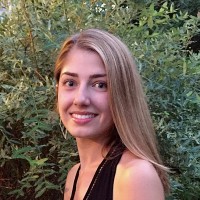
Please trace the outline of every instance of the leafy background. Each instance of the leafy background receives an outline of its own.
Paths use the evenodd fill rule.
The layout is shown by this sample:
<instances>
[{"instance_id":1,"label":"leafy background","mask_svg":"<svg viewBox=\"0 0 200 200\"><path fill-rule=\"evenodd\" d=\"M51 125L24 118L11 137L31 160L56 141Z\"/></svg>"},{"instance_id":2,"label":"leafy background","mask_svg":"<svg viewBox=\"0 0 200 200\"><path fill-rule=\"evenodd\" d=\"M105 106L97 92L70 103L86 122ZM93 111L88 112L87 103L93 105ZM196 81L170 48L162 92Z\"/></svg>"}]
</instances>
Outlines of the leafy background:
<instances>
[{"instance_id":1,"label":"leafy background","mask_svg":"<svg viewBox=\"0 0 200 200\"><path fill-rule=\"evenodd\" d=\"M149 100L149 104L154 121L161 153L165 164L170 167L172 171L170 175L171 193L167 200L200 200L200 78L200 26L197 14L200 9L200 2L196 0L173 1L127 0L109 0L105 1L89 0L2 0L0 6L7 11L0 15L0 147L0 199L5 200L24 199L22 200L45 199L51 200L63 199L63 189L67 171L78 159L77 149L73 139L63 140L55 103L55 82L53 78L54 63L60 46L66 37L73 33L89 27L103 28L119 36L129 47L136 59L139 70L144 81L145 90Z\"/></svg>"}]
</instances>

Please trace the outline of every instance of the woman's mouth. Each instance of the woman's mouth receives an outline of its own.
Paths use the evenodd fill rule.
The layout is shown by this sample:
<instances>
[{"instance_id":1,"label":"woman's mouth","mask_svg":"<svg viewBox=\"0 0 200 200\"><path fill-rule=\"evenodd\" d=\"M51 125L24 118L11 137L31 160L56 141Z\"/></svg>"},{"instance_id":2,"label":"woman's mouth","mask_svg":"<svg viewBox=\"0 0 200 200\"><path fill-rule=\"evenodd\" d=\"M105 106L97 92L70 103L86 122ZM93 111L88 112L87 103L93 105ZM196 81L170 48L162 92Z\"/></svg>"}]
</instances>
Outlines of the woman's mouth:
<instances>
[{"instance_id":1,"label":"woman's mouth","mask_svg":"<svg viewBox=\"0 0 200 200\"><path fill-rule=\"evenodd\" d=\"M98 114L90 113L74 113L76 112L72 113L71 114L73 121L79 124L85 124L91 121L93 120L91 119L94 119L97 115Z\"/></svg>"},{"instance_id":2,"label":"woman's mouth","mask_svg":"<svg viewBox=\"0 0 200 200\"><path fill-rule=\"evenodd\" d=\"M72 114L72 117L78 119L88 119L96 117L95 116L95 114Z\"/></svg>"}]
</instances>

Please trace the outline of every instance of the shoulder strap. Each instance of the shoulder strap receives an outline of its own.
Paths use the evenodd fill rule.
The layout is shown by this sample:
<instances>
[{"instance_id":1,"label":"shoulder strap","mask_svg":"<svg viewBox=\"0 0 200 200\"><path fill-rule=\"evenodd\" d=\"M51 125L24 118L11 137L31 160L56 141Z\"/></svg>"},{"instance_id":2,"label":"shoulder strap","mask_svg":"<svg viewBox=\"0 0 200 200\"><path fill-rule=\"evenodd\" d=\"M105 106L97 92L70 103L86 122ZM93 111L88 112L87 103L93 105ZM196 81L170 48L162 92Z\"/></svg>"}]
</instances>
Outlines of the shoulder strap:
<instances>
[{"instance_id":1,"label":"shoulder strap","mask_svg":"<svg viewBox=\"0 0 200 200\"><path fill-rule=\"evenodd\" d=\"M79 164L79 167L76 173L75 179L74 180L72 192L70 200L73 200L74 198L74 197L76 190L77 181L79 176L80 166Z\"/></svg>"}]
</instances>

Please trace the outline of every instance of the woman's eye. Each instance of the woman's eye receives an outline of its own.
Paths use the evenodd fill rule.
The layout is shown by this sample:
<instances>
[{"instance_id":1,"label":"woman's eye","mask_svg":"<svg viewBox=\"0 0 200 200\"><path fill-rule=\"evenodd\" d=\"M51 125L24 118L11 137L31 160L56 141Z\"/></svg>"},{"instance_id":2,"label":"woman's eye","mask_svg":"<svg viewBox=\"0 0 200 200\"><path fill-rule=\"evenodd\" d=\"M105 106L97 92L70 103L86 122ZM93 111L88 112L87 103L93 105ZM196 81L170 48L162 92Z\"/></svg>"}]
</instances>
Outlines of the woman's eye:
<instances>
[{"instance_id":1,"label":"woman's eye","mask_svg":"<svg viewBox=\"0 0 200 200\"><path fill-rule=\"evenodd\" d=\"M75 82L72 80L67 80L65 83L66 86L71 87L75 86Z\"/></svg>"},{"instance_id":2,"label":"woman's eye","mask_svg":"<svg viewBox=\"0 0 200 200\"><path fill-rule=\"evenodd\" d=\"M98 82L94 84L93 87L101 89L107 89L107 84L104 82Z\"/></svg>"}]
</instances>

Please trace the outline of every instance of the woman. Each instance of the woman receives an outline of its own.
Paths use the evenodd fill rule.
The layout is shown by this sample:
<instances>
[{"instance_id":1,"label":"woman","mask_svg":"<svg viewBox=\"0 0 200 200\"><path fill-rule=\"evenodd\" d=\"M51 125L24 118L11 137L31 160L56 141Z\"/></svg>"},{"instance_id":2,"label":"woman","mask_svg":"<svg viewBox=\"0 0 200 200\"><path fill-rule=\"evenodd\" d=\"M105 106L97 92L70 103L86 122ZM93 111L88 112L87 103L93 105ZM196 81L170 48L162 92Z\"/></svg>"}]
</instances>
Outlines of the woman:
<instances>
[{"instance_id":1,"label":"woman","mask_svg":"<svg viewBox=\"0 0 200 200\"><path fill-rule=\"evenodd\" d=\"M156 146L156 142L152 123L145 97L143 91L140 78L131 54L125 44L119 39L113 35L105 31L96 29L89 29L68 38L63 45L57 59L55 70L55 77L57 84L57 104L60 117L66 129L76 140L81 163L76 164L69 172L66 181L64 196L64 200L80 200L84 199L107 200L163 200L166 192L168 191L167 168L162 165Z\"/></svg>"}]
</instances>

